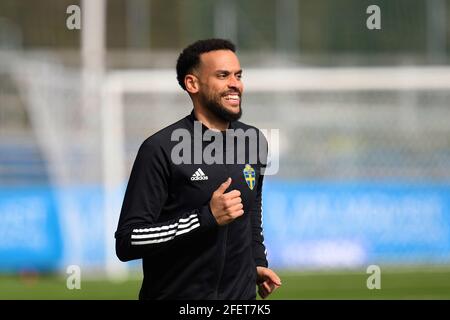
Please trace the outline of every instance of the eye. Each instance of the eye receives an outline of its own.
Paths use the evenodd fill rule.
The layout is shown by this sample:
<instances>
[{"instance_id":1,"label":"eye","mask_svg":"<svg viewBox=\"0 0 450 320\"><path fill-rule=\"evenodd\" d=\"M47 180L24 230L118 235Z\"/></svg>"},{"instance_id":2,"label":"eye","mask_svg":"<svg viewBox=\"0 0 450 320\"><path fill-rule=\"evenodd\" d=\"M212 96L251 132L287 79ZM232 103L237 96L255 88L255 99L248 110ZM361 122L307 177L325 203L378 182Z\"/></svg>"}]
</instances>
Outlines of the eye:
<instances>
[{"instance_id":1,"label":"eye","mask_svg":"<svg viewBox=\"0 0 450 320\"><path fill-rule=\"evenodd\" d=\"M238 74L236 74L236 77L239 81L242 77L242 74L240 73Z\"/></svg>"},{"instance_id":2,"label":"eye","mask_svg":"<svg viewBox=\"0 0 450 320\"><path fill-rule=\"evenodd\" d=\"M218 76L220 79L225 79L227 76L227 74L225 73L219 73Z\"/></svg>"}]
</instances>

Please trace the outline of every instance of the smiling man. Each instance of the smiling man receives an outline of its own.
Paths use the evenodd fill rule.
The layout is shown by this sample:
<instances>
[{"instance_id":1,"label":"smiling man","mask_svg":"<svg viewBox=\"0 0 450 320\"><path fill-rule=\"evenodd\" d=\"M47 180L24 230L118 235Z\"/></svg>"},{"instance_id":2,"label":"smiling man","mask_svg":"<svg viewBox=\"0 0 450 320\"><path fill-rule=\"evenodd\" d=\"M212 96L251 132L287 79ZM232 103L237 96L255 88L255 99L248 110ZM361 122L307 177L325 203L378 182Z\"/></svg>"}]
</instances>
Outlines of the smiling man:
<instances>
[{"instance_id":1,"label":"smiling man","mask_svg":"<svg viewBox=\"0 0 450 320\"><path fill-rule=\"evenodd\" d=\"M262 186L267 153L267 142L258 129L240 122L243 88L241 67L232 42L220 39L200 40L184 49L177 61L177 78L180 85L190 96L194 107L191 114L149 137L140 147L129 180L116 233L116 251L120 260L143 259L144 277L139 297L146 299L256 299L256 284L260 295L264 299L282 284L280 279L268 266L262 228ZM177 138L182 136L189 141L185 148L178 148ZM216 161L205 161L202 156L204 151L209 151ZM210 136L211 145L206 140L196 141L195 136Z\"/></svg>"}]
</instances>

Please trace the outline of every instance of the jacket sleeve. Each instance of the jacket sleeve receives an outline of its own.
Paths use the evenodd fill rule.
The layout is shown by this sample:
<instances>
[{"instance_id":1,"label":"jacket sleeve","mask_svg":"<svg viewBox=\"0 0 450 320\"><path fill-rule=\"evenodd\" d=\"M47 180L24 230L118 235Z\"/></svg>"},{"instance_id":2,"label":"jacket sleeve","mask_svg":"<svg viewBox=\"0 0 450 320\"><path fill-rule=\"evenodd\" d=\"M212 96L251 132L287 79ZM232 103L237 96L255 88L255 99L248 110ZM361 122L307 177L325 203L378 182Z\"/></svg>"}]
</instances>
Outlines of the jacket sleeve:
<instances>
[{"instance_id":1,"label":"jacket sleeve","mask_svg":"<svg viewBox=\"0 0 450 320\"><path fill-rule=\"evenodd\" d=\"M117 230L115 234L116 242L116 254L121 261L126 261L143 258L165 249L171 242L182 237L186 237L203 229L218 226L212 214L208 205L181 214L177 218L162 222L158 222L162 208L167 199L170 176L170 159L166 157L161 146L147 140L140 147L133 166L122 206Z\"/></svg>"},{"instance_id":2,"label":"jacket sleeve","mask_svg":"<svg viewBox=\"0 0 450 320\"><path fill-rule=\"evenodd\" d=\"M255 202L250 211L251 218L252 232L252 248L253 256L256 266L260 266L267 267L268 265L266 248L264 243L263 226L263 217L262 198L263 178L264 180L263 170L262 170L265 166L267 159L267 141L261 133L260 135L260 139L263 139L262 144L262 148L265 148L263 152L258 155L259 157L262 153L264 155L262 161L260 165L260 175L256 187L256 195Z\"/></svg>"},{"instance_id":3,"label":"jacket sleeve","mask_svg":"<svg viewBox=\"0 0 450 320\"><path fill-rule=\"evenodd\" d=\"M260 266L267 267L268 265L266 248L264 242L263 228L262 213L262 193L263 175L261 175L258 182L257 187L257 193L254 206L253 206L251 211L252 235L252 246L253 256L256 266Z\"/></svg>"}]
</instances>

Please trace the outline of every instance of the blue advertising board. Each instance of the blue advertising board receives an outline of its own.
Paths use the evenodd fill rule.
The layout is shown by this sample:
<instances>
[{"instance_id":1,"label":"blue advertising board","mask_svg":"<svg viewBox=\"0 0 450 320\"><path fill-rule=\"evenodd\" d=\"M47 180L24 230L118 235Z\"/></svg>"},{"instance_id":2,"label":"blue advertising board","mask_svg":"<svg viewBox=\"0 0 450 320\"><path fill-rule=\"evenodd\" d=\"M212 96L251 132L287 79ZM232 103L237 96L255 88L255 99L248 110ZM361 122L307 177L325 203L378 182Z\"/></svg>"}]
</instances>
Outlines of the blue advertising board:
<instances>
[{"instance_id":1,"label":"blue advertising board","mask_svg":"<svg viewBox=\"0 0 450 320\"><path fill-rule=\"evenodd\" d=\"M351 267L365 264L446 263L450 262L450 185L383 183L291 183L271 181L264 186L264 226L267 245L271 264L279 267L332 266Z\"/></svg>"},{"instance_id":2,"label":"blue advertising board","mask_svg":"<svg viewBox=\"0 0 450 320\"><path fill-rule=\"evenodd\" d=\"M51 188L27 187L29 188L0 188L0 270L5 271L11 271L18 270L31 271L51 269L56 267L62 256L62 242L58 209L56 201L55 194Z\"/></svg>"},{"instance_id":3,"label":"blue advertising board","mask_svg":"<svg viewBox=\"0 0 450 320\"><path fill-rule=\"evenodd\" d=\"M409 264L450 263L450 185L385 183L330 183L277 181L266 178L263 193L263 217L265 241L271 266L279 268L324 267L352 267L370 264ZM54 189L48 187L0 189L0 270L36 270L61 268L70 264L77 264L83 267L102 268L105 262L105 224L103 208L103 193L100 185Z\"/></svg>"}]
</instances>

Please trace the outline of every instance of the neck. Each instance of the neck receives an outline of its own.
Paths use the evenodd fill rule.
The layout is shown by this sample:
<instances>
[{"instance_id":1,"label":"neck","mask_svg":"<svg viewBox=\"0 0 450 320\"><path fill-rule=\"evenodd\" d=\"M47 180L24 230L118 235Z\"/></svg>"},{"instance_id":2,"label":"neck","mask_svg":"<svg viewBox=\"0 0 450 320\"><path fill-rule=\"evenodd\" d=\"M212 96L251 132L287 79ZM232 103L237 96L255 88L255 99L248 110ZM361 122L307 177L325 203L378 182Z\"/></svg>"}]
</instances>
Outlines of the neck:
<instances>
[{"instance_id":1,"label":"neck","mask_svg":"<svg viewBox=\"0 0 450 320\"><path fill-rule=\"evenodd\" d=\"M219 118L213 114L208 110L202 106L198 105L199 104L194 104L194 113L197 120L204 124L208 129L223 131L224 131L229 128L229 122L223 120Z\"/></svg>"}]
</instances>

